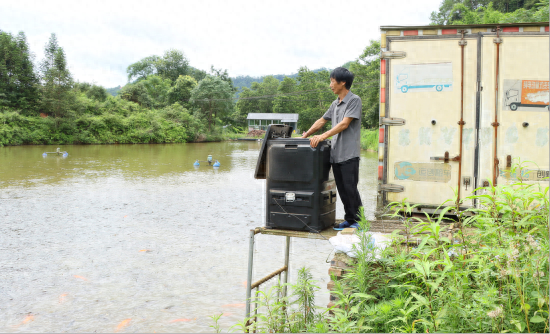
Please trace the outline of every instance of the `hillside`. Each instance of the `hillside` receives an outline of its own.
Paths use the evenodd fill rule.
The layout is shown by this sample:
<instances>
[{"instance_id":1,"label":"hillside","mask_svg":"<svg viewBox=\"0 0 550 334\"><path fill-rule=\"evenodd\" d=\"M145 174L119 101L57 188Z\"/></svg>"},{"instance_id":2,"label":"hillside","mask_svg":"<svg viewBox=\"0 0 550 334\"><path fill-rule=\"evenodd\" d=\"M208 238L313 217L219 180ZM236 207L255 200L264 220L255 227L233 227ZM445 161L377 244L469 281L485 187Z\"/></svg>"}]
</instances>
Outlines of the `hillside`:
<instances>
[{"instance_id":1,"label":"hillside","mask_svg":"<svg viewBox=\"0 0 550 334\"><path fill-rule=\"evenodd\" d=\"M119 86L111 88L107 88L106 91L113 96L117 96L118 92L120 91L122 87L119 84Z\"/></svg>"},{"instance_id":2,"label":"hillside","mask_svg":"<svg viewBox=\"0 0 550 334\"><path fill-rule=\"evenodd\" d=\"M231 77L233 84L238 90L239 93L242 89L242 87L250 88L253 82L257 82L259 83L263 82L264 78L269 75L256 77L248 76L243 76ZM275 75L271 75L280 81L282 81L286 77L295 78L299 75L296 73L293 74L287 75L281 74ZM324 70L330 71L332 69L323 68L319 68L311 71L317 73ZM349 68L349 62L343 66Z\"/></svg>"}]
</instances>

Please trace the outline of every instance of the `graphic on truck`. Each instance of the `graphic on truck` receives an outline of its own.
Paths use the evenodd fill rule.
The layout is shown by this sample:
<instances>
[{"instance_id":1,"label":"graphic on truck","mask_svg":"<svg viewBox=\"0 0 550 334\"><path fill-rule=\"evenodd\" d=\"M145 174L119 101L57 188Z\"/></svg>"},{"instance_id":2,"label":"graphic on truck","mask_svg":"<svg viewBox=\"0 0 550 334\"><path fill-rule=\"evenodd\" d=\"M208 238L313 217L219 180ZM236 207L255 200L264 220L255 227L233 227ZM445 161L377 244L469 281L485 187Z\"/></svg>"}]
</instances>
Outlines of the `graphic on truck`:
<instances>
[{"instance_id":1,"label":"graphic on truck","mask_svg":"<svg viewBox=\"0 0 550 334\"><path fill-rule=\"evenodd\" d=\"M423 91L435 91L439 92L446 91L452 91L452 84L453 80L452 69L452 63L448 62L449 63L431 63L417 64L395 65L394 69L395 77L395 84L398 92L406 93L412 90L420 92Z\"/></svg>"},{"instance_id":2,"label":"graphic on truck","mask_svg":"<svg viewBox=\"0 0 550 334\"><path fill-rule=\"evenodd\" d=\"M520 111L539 110L542 108L548 109L550 97L549 85L549 81L531 80L504 80L504 85L503 89L504 93L504 102L505 110Z\"/></svg>"}]
</instances>

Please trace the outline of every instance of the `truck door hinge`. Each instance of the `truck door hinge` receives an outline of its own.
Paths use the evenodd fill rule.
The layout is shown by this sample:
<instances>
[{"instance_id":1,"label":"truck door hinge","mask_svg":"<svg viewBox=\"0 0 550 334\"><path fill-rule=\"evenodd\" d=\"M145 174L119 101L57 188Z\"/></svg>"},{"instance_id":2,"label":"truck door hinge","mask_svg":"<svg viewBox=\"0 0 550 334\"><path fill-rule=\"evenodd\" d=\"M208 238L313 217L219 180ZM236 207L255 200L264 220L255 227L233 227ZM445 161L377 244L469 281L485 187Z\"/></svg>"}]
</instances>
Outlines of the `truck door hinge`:
<instances>
[{"instance_id":1,"label":"truck door hinge","mask_svg":"<svg viewBox=\"0 0 550 334\"><path fill-rule=\"evenodd\" d=\"M396 126L400 126L405 124L405 119L399 118L381 118L380 121L380 125L387 125Z\"/></svg>"},{"instance_id":2,"label":"truck door hinge","mask_svg":"<svg viewBox=\"0 0 550 334\"><path fill-rule=\"evenodd\" d=\"M380 59L398 59L405 58L406 56L406 52L402 51L382 51L380 55Z\"/></svg>"},{"instance_id":3,"label":"truck door hinge","mask_svg":"<svg viewBox=\"0 0 550 334\"><path fill-rule=\"evenodd\" d=\"M378 185L378 189L379 191L392 192L404 192L405 189L404 186L393 184L380 184Z\"/></svg>"},{"instance_id":4,"label":"truck door hinge","mask_svg":"<svg viewBox=\"0 0 550 334\"><path fill-rule=\"evenodd\" d=\"M493 42L497 44L501 44L503 41L499 34L502 29L500 26L496 26L498 27L491 29L492 32L496 32L497 35L496 38L493 39Z\"/></svg>"}]
</instances>

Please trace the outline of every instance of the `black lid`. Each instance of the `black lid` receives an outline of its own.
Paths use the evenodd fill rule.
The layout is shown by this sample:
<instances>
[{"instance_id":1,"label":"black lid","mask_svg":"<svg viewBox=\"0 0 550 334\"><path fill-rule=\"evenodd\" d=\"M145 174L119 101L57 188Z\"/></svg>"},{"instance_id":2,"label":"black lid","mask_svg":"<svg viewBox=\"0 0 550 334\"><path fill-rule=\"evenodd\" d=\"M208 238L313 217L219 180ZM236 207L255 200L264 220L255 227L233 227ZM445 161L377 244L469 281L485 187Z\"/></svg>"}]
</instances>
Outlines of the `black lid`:
<instances>
[{"instance_id":1,"label":"black lid","mask_svg":"<svg viewBox=\"0 0 550 334\"><path fill-rule=\"evenodd\" d=\"M258 159L254 177L257 179L266 179L266 160L267 140L275 138L291 138L291 136L293 129L291 126L280 124L272 124L268 126L265 136L263 140L262 145Z\"/></svg>"}]
</instances>

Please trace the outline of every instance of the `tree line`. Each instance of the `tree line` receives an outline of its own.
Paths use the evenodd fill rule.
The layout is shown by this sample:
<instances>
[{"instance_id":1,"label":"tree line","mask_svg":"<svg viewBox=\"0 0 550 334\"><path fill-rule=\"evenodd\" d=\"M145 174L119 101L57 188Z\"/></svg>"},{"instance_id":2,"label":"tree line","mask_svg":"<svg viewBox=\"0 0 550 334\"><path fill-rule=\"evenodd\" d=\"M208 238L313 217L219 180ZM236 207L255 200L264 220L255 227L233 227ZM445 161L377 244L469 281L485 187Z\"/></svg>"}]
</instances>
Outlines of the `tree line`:
<instances>
[{"instance_id":1,"label":"tree line","mask_svg":"<svg viewBox=\"0 0 550 334\"><path fill-rule=\"evenodd\" d=\"M127 67L128 83L116 91L117 95L113 96L105 88L98 85L75 80L69 70L64 49L59 45L56 35L52 34L44 49L44 58L35 65L34 58L23 31L15 35L0 30L0 145L27 144L180 142L220 139L223 127L236 132L246 128L247 113L299 113L298 129L306 129L327 110L336 97L329 88L329 69L310 70L305 66L299 68L296 74L288 76L266 76L251 82L248 77L232 79L226 70L211 67L209 72L192 67L182 50L169 49L160 55L146 57ZM431 24L466 24L544 21L548 19L548 0L443 0L439 9L431 14ZM361 97L363 102L363 128L378 127L380 52L379 40L372 40L355 60L342 65L356 74L352 91Z\"/></svg>"}]
</instances>

